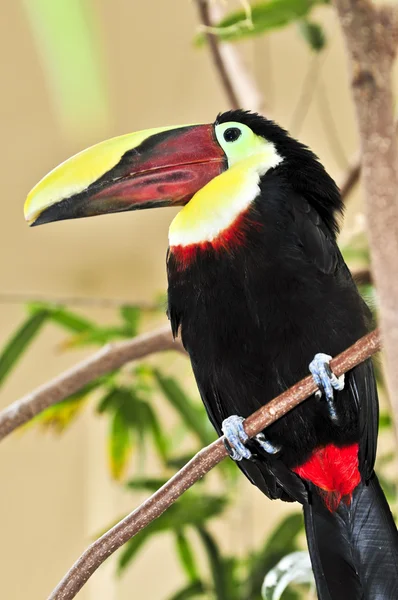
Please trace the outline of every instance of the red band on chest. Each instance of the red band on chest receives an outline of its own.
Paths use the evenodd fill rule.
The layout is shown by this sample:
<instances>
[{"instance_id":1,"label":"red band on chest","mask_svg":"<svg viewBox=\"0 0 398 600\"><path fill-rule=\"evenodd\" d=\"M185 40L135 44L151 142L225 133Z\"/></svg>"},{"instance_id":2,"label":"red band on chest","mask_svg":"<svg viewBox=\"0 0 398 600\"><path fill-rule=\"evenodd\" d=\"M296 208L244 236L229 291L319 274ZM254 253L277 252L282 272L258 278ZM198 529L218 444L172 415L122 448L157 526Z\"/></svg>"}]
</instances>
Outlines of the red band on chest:
<instances>
[{"instance_id":1,"label":"red band on chest","mask_svg":"<svg viewBox=\"0 0 398 600\"><path fill-rule=\"evenodd\" d=\"M208 241L186 245L174 245L169 248L178 263L180 264L181 268L185 268L191 264L200 254L207 252L217 253L223 250L228 251L232 250L245 244L250 227L259 230L262 224L249 219L246 211L236 218L229 227L220 232L212 241Z\"/></svg>"},{"instance_id":2,"label":"red band on chest","mask_svg":"<svg viewBox=\"0 0 398 600\"><path fill-rule=\"evenodd\" d=\"M360 483L361 479L358 467L358 444L357 443L344 447L340 447L330 444L325 447L316 449L308 460L302 465L294 468L293 471L302 478L310 481L318 487L321 495L328 509L333 512L337 509L341 501L347 504L351 502L352 494L356 487Z\"/></svg>"}]
</instances>

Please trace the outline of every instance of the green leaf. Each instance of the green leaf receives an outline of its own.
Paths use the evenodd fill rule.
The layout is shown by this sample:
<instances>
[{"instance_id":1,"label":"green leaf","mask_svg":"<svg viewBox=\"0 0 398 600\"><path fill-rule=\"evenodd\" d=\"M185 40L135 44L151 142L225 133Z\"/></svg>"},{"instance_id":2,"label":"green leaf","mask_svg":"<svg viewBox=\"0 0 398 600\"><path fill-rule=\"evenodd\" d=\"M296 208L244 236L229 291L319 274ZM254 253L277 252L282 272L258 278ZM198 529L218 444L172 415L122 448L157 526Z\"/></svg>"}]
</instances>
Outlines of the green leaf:
<instances>
[{"instance_id":1,"label":"green leaf","mask_svg":"<svg viewBox=\"0 0 398 600\"><path fill-rule=\"evenodd\" d=\"M315 583L309 555L307 551L296 551L285 556L266 574L261 590L263 600L280 600L283 594L284 599L292 590L287 587L293 584L308 584L312 585Z\"/></svg>"},{"instance_id":2,"label":"green leaf","mask_svg":"<svg viewBox=\"0 0 398 600\"><path fill-rule=\"evenodd\" d=\"M231 600L227 591L228 589L228 580L225 573L224 564L219 548L211 535L204 527L197 527L197 531L201 539L207 554L209 564L214 585L215 599L218 600Z\"/></svg>"},{"instance_id":3,"label":"green leaf","mask_svg":"<svg viewBox=\"0 0 398 600\"><path fill-rule=\"evenodd\" d=\"M61 306L48 303L33 303L29 305L29 310L34 314L45 309L48 313L48 318L68 331L77 334L67 340L62 345L63 348L70 348L85 345L102 345L116 339L120 339L132 337L137 334L138 316L137 316L133 325L133 310L138 310L133 307L126 307L126 317L125 322L122 327L118 326L101 327L94 322L71 311ZM131 319L127 322L127 315Z\"/></svg>"},{"instance_id":4,"label":"green leaf","mask_svg":"<svg viewBox=\"0 0 398 600\"><path fill-rule=\"evenodd\" d=\"M10 373L12 369L16 364L18 360L37 334L48 317L48 312L45 310L41 310L27 318L26 320L13 336L9 339L0 355L0 385L3 384L6 378Z\"/></svg>"},{"instance_id":5,"label":"green leaf","mask_svg":"<svg viewBox=\"0 0 398 600\"><path fill-rule=\"evenodd\" d=\"M198 494L193 490L188 490L176 503L172 505L158 518L147 526L143 531L138 534L137 538L144 535L145 541L150 537L168 531L175 533L176 530L180 530L187 526L201 526L208 521L221 513L225 508L227 500L224 496L219 496L207 494ZM131 547L129 542L119 561L119 571L122 571L133 558L141 546L137 541L138 546Z\"/></svg>"},{"instance_id":6,"label":"green leaf","mask_svg":"<svg viewBox=\"0 0 398 600\"><path fill-rule=\"evenodd\" d=\"M81 412L89 398L91 392L95 389L103 384L103 380L99 379L86 385L83 389L64 400L48 408L41 413L35 416L31 421L26 424L28 429L32 425L38 425L46 429L51 429L59 434L64 432L72 423Z\"/></svg>"},{"instance_id":7,"label":"green leaf","mask_svg":"<svg viewBox=\"0 0 398 600\"><path fill-rule=\"evenodd\" d=\"M176 539L177 553L180 559L180 561L188 577L191 581L193 583L199 580L199 574L194 555L191 545L188 539L185 534L182 530L178 530L176 534Z\"/></svg>"},{"instance_id":8,"label":"green leaf","mask_svg":"<svg viewBox=\"0 0 398 600\"><path fill-rule=\"evenodd\" d=\"M168 453L169 445L167 437L165 436L162 428L158 420L157 416L155 412L149 404L147 404L148 414L147 412L147 417L151 431L154 445L158 453L164 464L166 464L168 460Z\"/></svg>"},{"instance_id":9,"label":"green leaf","mask_svg":"<svg viewBox=\"0 0 398 600\"><path fill-rule=\"evenodd\" d=\"M391 415L390 414L386 412L381 412L379 418L379 429L391 428L390 427L392 426L392 422Z\"/></svg>"},{"instance_id":10,"label":"green leaf","mask_svg":"<svg viewBox=\"0 0 398 600\"><path fill-rule=\"evenodd\" d=\"M80 0L24 0L23 4L41 60L42 70L47 83L46 87L56 113L65 133L71 135L88 128L97 131L99 127L109 121L110 113L107 98L107 91L101 46L102 41L96 22L96 3L91 6Z\"/></svg>"},{"instance_id":11,"label":"green leaf","mask_svg":"<svg viewBox=\"0 0 398 600\"><path fill-rule=\"evenodd\" d=\"M208 593L203 583L199 580L189 584L174 594L168 600L188 600L199 597L203 597L209 600Z\"/></svg>"},{"instance_id":12,"label":"green leaf","mask_svg":"<svg viewBox=\"0 0 398 600\"><path fill-rule=\"evenodd\" d=\"M108 438L108 445L110 468L112 476L117 480L121 479L127 466L132 450L132 437L129 429L121 412L117 410L114 414L111 420L111 426Z\"/></svg>"},{"instance_id":13,"label":"green leaf","mask_svg":"<svg viewBox=\"0 0 398 600\"><path fill-rule=\"evenodd\" d=\"M64 348L72 348L90 345L99 345L101 346L113 341L131 337L129 331L125 328L114 326L116 327L97 327L83 332L67 340L63 345Z\"/></svg>"},{"instance_id":14,"label":"green leaf","mask_svg":"<svg viewBox=\"0 0 398 600\"><path fill-rule=\"evenodd\" d=\"M135 306L129 305L125 305L120 308L120 312L123 319L126 325L126 331L128 330L131 337L137 336L138 331L139 323L141 312L139 308Z\"/></svg>"},{"instance_id":15,"label":"green leaf","mask_svg":"<svg viewBox=\"0 0 398 600\"><path fill-rule=\"evenodd\" d=\"M48 303L37 302L28 304L28 309L34 314L44 310L48 312L48 319L74 333L80 333L92 330L96 328L95 323L61 306Z\"/></svg>"},{"instance_id":16,"label":"green leaf","mask_svg":"<svg viewBox=\"0 0 398 600\"><path fill-rule=\"evenodd\" d=\"M299 24L299 30L304 39L315 52L320 52L325 46L326 42L326 38L325 33L321 25L317 23L311 22L307 20L302 20Z\"/></svg>"},{"instance_id":17,"label":"green leaf","mask_svg":"<svg viewBox=\"0 0 398 600\"><path fill-rule=\"evenodd\" d=\"M139 533L127 542L122 548L118 562L117 573L119 576L132 561L138 552L148 540L150 536L150 533L148 533L148 527L139 532Z\"/></svg>"},{"instance_id":18,"label":"green leaf","mask_svg":"<svg viewBox=\"0 0 398 600\"><path fill-rule=\"evenodd\" d=\"M253 37L288 25L309 15L313 7L319 4L326 4L325 0L270 0L267 2L263 2L255 4L251 6L250 15L247 15L243 9L232 13L221 20L216 26L219 39L225 41L235 41L250 37ZM206 36L202 33L195 37L195 43L199 46L208 40Z\"/></svg>"},{"instance_id":19,"label":"green leaf","mask_svg":"<svg viewBox=\"0 0 398 600\"><path fill-rule=\"evenodd\" d=\"M113 388L108 391L105 395L99 402L97 408L97 412L100 414L107 412L113 413L119 408L122 401L119 388Z\"/></svg>"},{"instance_id":20,"label":"green leaf","mask_svg":"<svg viewBox=\"0 0 398 600\"><path fill-rule=\"evenodd\" d=\"M143 490L151 492L155 492L167 482L167 478L148 478L144 477L144 478L137 477L125 483L128 489L141 491Z\"/></svg>"},{"instance_id":21,"label":"green leaf","mask_svg":"<svg viewBox=\"0 0 398 600\"><path fill-rule=\"evenodd\" d=\"M203 445L207 445L214 441L215 435L211 430L204 410L202 406L195 405L189 397L185 393L175 379L162 375L159 370L154 369L153 374L161 390L170 403L177 411L191 432L195 434Z\"/></svg>"},{"instance_id":22,"label":"green leaf","mask_svg":"<svg viewBox=\"0 0 398 600\"><path fill-rule=\"evenodd\" d=\"M297 540L298 536L303 530L304 525L302 516L299 512L288 516L276 527L268 538L263 548L253 556L250 562L247 580L247 590L244 597L249 599L255 596L261 588L265 575L269 571L286 555L298 550Z\"/></svg>"}]
</instances>

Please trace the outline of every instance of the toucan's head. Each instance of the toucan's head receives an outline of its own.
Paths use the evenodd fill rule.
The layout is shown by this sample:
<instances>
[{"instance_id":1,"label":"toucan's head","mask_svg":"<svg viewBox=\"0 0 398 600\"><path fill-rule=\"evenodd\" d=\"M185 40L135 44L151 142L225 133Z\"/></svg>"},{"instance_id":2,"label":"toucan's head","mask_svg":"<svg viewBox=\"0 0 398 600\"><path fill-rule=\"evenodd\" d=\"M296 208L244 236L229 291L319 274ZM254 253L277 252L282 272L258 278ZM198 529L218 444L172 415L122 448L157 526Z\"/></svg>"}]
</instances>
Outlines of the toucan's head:
<instances>
[{"instance_id":1,"label":"toucan's head","mask_svg":"<svg viewBox=\"0 0 398 600\"><path fill-rule=\"evenodd\" d=\"M289 136L287 132L274 123L258 115L238 110L220 114L214 123L153 129L125 135L98 144L72 157L46 175L30 192L25 203L25 218L31 226L55 221L109 213L165 206L184 206L210 183L219 194L235 184L248 172L254 173L258 179L275 169L284 168L285 173L300 181L306 168L310 178L316 175L322 189L322 179L328 178L323 168L312 153L304 146ZM226 171L235 176L227 181L225 175ZM339 206L329 206L329 211ZM229 195L224 193L227 204Z\"/></svg>"}]
</instances>

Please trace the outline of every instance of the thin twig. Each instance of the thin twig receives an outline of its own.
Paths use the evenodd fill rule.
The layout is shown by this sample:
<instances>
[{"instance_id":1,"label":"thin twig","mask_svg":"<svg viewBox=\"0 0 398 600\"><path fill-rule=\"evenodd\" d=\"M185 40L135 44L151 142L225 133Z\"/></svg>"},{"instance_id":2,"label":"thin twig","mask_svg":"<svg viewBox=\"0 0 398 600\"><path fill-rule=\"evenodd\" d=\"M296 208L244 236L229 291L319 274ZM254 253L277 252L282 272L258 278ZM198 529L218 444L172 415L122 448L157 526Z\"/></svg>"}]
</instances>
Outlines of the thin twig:
<instances>
[{"instance_id":1,"label":"thin twig","mask_svg":"<svg viewBox=\"0 0 398 600\"><path fill-rule=\"evenodd\" d=\"M341 195L343 200L346 200L359 180L361 173L361 166L359 154L357 154L352 160L350 165L345 173L342 178L341 182L339 186ZM395 133L398 134L398 119L396 119L395 126Z\"/></svg>"},{"instance_id":2,"label":"thin twig","mask_svg":"<svg viewBox=\"0 0 398 600\"><path fill-rule=\"evenodd\" d=\"M309 109L320 78L321 68L325 59L325 55L321 56L318 54L314 54L311 60L300 91L297 102L290 120L289 130L295 133L293 135L299 135L299 132L307 115Z\"/></svg>"},{"instance_id":3,"label":"thin twig","mask_svg":"<svg viewBox=\"0 0 398 600\"><path fill-rule=\"evenodd\" d=\"M101 564L120 547L160 515L188 489L227 456L223 436L203 449L184 467L154 494L140 506L92 544L77 561L50 595L48 600L72 600L86 582ZM317 388L312 376L308 376L252 414L244 423L247 434L252 438L314 393ZM362 338L352 346L332 360L331 366L336 375L340 376L378 351L381 345L379 331L376 330Z\"/></svg>"},{"instance_id":4,"label":"thin twig","mask_svg":"<svg viewBox=\"0 0 398 600\"><path fill-rule=\"evenodd\" d=\"M365 268L352 272L352 275L354 280L357 285L368 285L373 283L373 280L371 270L368 268Z\"/></svg>"},{"instance_id":5,"label":"thin twig","mask_svg":"<svg viewBox=\"0 0 398 600\"><path fill-rule=\"evenodd\" d=\"M339 133L339 129L336 123L334 108L332 109L329 97L325 87L322 74L319 79L318 88L318 104L319 114L322 121L324 130L326 133L329 146L334 156L336 161L341 169L345 170L349 168L349 163L346 154L344 146L340 139Z\"/></svg>"},{"instance_id":6,"label":"thin twig","mask_svg":"<svg viewBox=\"0 0 398 600\"><path fill-rule=\"evenodd\" d=\"M346 201L348 197L359 180L361 171L361 165L359 156L357 155L352 161L346 172L344 174L341 182L339 186L342 199Z\"/></svg>"},{"instance_id":7,"label":"thin twig","mask_svg":"<svg viewBox=\"0 0 398 600\"><path fill-rule=\"evenodd\" d=\"M150 333L141 335L129 340L106 345L93 355L10 405L0 413L0 440L50 406L59 402L82 389L86 385L95 379L119 368L128 362L139 359L154 353L167 350L174 350L186 353L180 342L173 340L169 324Z\"/></svg>"},{"instance_id":8,"label":"thin twig","mask_svg":"<svg viewBox=\"0 0 398 600\"><path fill-rule=\"evenodd\" d=\"M221 54L217 35L209 31L212 25L209 8L208 0L197 0L197 4L201 21L205 29L204 34L207 38L214 64L218 73L229 102L231 108L236 109L240 108L240 104L239 99L235 91L233 83L226 68Z\"/></svg>"}]
</instances>

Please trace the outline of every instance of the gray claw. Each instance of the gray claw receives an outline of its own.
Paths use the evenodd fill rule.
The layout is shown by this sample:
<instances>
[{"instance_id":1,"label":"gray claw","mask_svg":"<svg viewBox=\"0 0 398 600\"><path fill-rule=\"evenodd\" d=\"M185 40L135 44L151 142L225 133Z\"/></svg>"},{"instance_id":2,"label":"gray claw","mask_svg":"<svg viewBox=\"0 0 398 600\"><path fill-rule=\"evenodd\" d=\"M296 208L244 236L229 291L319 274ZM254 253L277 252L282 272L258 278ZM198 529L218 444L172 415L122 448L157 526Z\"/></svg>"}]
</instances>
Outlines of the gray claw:
<instances>
[{"instance_id":1,"label":"gray claw","mask_svg":"<svg viewBox=\"0 0 398 600\"><path fill-rule=\"evenodd\" d=\"M334 390L340 390L344 389L344 374L338 378L332 371L329 365L332 357L326 354L321 353L317 353L309 365L309 369L319 389L315 394L317 398L320 398L324 392L328 407L329 413L332 420L337 421L338 419L334 401Z\"/></svg>"},{"instance_id":2,"label":"gray claw","mask_svg":"<svg viewBox=\"0 0 398 600\"><path fill-rule=\"evenodd\" d=\"M276 454L281 450L281 446L272 444L269 440L267 440L264 434L260 433L254 438L257 443L269 454Z\"/></svg>"},{"instance_id":3,"label":"gray claw","mask_svg":"<svg viewBox=\"0 0 398 600\"><path fill-rule=\"evenodd\" d=\"M248 441L249 438L244 429L243 424L244 418L236 415L232 415L223 421L222 426L222 430L225 436L228 446L226 445L227 450L233 460L240 461L244 458L246 459L250 459L252 455L249 449L245 447L244 443Z\"/></svg>"}]
</instances>

